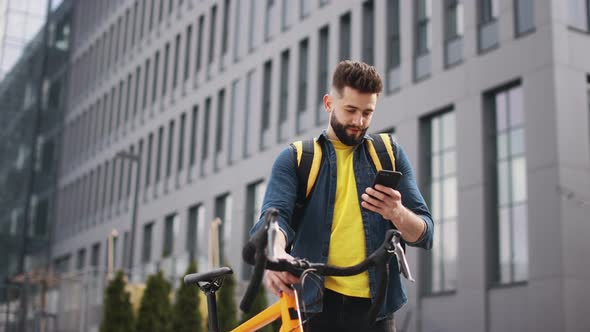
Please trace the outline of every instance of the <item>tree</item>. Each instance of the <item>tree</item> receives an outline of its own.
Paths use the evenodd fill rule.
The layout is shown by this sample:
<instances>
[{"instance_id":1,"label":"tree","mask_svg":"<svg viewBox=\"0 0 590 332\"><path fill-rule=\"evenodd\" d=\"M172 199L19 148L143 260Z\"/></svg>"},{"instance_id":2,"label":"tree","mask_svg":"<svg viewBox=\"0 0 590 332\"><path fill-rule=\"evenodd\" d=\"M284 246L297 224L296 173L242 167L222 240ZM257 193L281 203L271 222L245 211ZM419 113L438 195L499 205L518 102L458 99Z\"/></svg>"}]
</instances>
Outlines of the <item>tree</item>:
<instances>
[{"instance_id":1,"label":"tree","mask_svg":"<svg viewBox=\"0 0 590 332\"><path fill-rule=\"evenodd\" d=\"M235 292L236 282L233 274L228 274L224 280L223 285L217 293L217 300L218 318L220 331L229 331L237 326L237 311L235 299Z\"/></svg>"},{"instance_id":2,"label":"tree","mask_svg":"<svg viewBox=\"0 0 590 332\"><path fill-rule=\"evenodd\" d=\"M124 290L126 283L124 275L122 271L118 271L115 278L110 281L105 291L105 298L103 308L103 315L100 327L100 332L132 332L134 325L134 319L132 307L130 300L130 294Z\"/></svg>"},{"instance_id":3,"label":"tree","mask_svg":"<svg viewBox=\"0 0 590 332\"><path fill-rule=\"evenodd\" d=\"M145 290L141 301L136 328L136 332L144 332L148 331L159 332L171 332L171 324L172 308L169 297L171 289L171 285L164 277L161 270L157 274L149 276Z\"/></svg>"},{"instance_id":4,"label":"tree","mask_svg":"<svg viewBox=\"0 0 590 332\"><path fill-rule=\"evenodd\" d=\"M259 313L263 310L267 308L268 303L264 286L260 285L257 293L253 303L249 312L242 314L242 323L253 317ZM272 324L270 324L263 328L258 330L262 332L269 332L278 331L278 329L281 325L280 322L280 318Z\"/></svg>"},{"instance_id":5,"label":"tree","mask_svg":"<svg viewBox=\"0 0 590 332\"><path fill-rule=\"evenodd\" d=\"M202 329L202 319L199 307L199 291L197 285L184 285L181 278L181 285L178 290L177 290L172 319L173 331L178 332L200 332ZM189 266L185 274L196 273L197 271L197 266L195 262L192 262Z\"/></svg>"}]
</instances>

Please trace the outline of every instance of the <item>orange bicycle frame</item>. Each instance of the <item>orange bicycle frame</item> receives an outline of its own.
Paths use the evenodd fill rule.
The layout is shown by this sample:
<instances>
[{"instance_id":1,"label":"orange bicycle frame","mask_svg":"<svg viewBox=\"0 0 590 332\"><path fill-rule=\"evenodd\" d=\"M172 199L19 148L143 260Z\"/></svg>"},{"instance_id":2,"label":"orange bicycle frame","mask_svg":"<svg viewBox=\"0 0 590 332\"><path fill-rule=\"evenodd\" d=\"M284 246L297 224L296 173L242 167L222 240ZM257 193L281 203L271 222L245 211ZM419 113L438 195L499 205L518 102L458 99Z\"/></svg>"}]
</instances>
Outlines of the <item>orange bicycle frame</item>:
<instances>
[{"instance_id":1,"label":"orange bicycle frame","mask_svg":"<svg viewBox=\"0 0 590 332\"><path fill-rule=\"evenodd\" d=\"M270 306L231 331L232 332L248 332L255 331L271 323L277 319L280 318L282 322L280 332L303 332L301 316L299 310L297 295L292 296L282 292L279 301Z\"/></svg>"}]
</instances>

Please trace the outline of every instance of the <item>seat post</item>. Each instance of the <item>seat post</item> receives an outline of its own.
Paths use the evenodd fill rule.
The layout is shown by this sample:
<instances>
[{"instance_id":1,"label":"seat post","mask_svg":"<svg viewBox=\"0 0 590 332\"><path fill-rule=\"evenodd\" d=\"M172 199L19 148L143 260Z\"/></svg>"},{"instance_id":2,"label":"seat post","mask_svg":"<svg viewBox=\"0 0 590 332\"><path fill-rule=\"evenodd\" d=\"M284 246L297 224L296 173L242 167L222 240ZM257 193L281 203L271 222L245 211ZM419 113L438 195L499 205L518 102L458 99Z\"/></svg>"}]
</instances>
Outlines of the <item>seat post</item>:
<instances>
[{"instance_id":1,"label":"seat post","mask_svg":"<svg viewBox=\"0 0 590 332\"><path fill-rule=\"evenodd\" d=\"M219 332L216 303L216 296L215 291L209 291L207 292L206 292L208 311L209 315L208 316L208 320L209 332Z\"/></svg>"}]
</instances>

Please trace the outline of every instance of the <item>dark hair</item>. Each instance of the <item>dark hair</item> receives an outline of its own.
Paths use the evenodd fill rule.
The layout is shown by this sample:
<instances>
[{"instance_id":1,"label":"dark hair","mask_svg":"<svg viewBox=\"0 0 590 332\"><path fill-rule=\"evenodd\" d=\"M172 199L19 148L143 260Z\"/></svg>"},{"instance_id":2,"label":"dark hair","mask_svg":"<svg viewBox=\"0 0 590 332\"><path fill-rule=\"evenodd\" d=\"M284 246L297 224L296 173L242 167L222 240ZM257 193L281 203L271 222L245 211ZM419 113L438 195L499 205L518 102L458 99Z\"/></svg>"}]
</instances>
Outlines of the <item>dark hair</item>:
<instances>
[{"instance_id":1,"label":"dark hair","mask_svg":"<svg viewBox=\"0 0 590 332\"><path fill-rule=\"evenodd\" d=\"M345 60L338 63L333 74L332 85L340 95L345 87L350 87L362 93L375 93L379 94L382 92L383 86L381 78L374 67L365 63L359 61Z\"/></svg>"}]
</instances>

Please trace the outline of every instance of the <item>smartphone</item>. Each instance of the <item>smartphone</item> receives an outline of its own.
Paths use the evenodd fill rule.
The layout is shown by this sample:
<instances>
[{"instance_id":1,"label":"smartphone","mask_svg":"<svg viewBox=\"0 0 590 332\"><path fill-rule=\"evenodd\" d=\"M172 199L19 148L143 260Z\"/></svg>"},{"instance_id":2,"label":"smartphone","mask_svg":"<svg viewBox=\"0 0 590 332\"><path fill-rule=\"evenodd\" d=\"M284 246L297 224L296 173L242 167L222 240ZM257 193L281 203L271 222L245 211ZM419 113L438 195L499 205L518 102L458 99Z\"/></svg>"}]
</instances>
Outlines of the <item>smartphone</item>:
<instances>
[{"instance_id":1,"label":"smartphone","mask_svg":"<svg viewBox=\"0 0 590 332\"><path fill-rule=\"evenodd\" d=\"M403 174L401 172L385 170L380 170L375 177L373 184L373 188L378 184L394 189L397 189L398 186Z\"/></svg>"}]
</instances>

